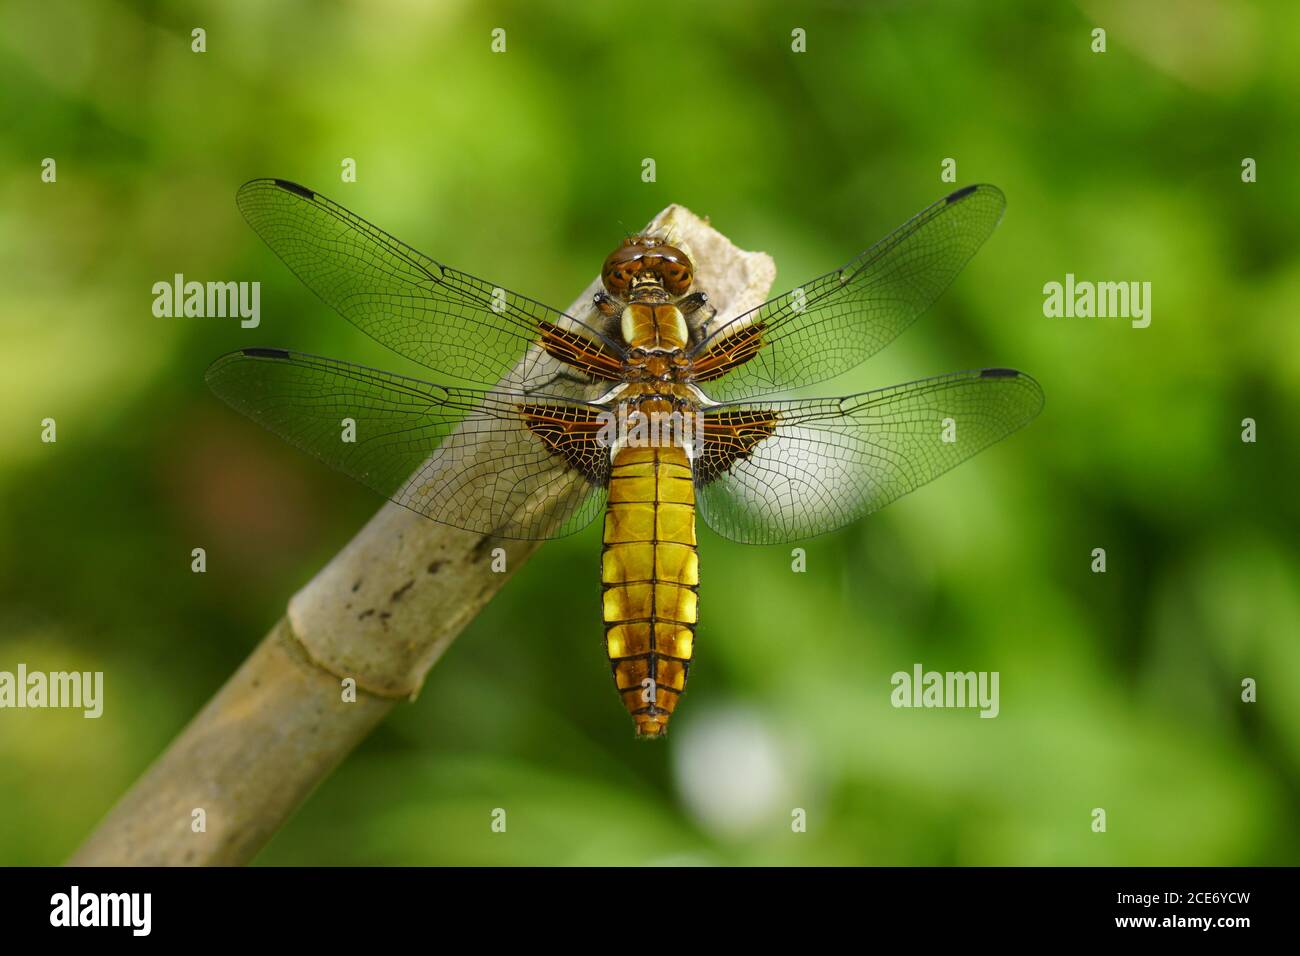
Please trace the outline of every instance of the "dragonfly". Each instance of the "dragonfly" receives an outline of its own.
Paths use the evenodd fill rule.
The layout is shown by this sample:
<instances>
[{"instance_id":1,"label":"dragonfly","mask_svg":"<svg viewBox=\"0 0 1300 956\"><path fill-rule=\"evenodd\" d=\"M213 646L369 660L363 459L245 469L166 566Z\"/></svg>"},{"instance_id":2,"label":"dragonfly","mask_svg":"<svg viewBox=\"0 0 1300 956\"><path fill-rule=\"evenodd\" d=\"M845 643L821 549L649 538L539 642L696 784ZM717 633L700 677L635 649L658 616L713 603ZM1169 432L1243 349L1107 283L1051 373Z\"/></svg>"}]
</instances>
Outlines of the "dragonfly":
<instances>
[{"instance_id":1,"label":"dragonfly","mask_svg":"<svg viewBox=\"0 0 1300 956\"><path fill-rule=\"evenodd\" d=\"M287 349L250 347L224 355L205 374L211 389L232 407L318 459L422 516L466 531L506 538L549 539L574 533L604 514L600 569L605 646L618 693L640 737L662 738L686 686L699 618L698 517L722 537L759 546L793 542L841 528L905 495L1027 424L1042 409L1043 391L1032 377L1015 369L985 367L836 398L772 397L844 374L892 341L939 297L999 224L1006 198L991 184L962 188L935 202L847 263L739 315L720 316L694 282L696 269L685 243L655 233L627 236L602 264L600 292L571 315L427 257L312 189L281 179L258 179L241 186L236 202L250 226L305 285L355 327L439 377L435 382Z\"/></svg>"}]
</instances>

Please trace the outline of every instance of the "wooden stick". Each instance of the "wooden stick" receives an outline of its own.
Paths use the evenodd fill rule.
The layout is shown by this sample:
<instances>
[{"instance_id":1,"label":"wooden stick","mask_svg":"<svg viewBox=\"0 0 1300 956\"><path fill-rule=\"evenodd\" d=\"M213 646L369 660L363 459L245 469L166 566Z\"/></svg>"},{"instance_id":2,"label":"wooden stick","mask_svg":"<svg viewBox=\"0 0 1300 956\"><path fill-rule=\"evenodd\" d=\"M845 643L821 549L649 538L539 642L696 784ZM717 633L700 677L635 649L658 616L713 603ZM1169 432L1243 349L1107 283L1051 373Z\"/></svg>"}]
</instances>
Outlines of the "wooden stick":
<instances>
[{"instance_id":1,"label":"wooden stick","mask_svg":"<svg viewBox=\"0 0 1300 956\"><path fill-rule=\"evenodd\" d=\"M309 794L384 717L399 699L415 697L439 656L538 546L538 542L502 540L451 529L389 502L289 603L288 611L228 681L117 804L69 861L71 865L234 865L249 862ZM720 318L738 314L763 302L776 272L769 255L743 251L686 208L673 204L655 217L645 231L666 233L695 260L698 288L706 290ZM587 316L598 279L574 302L569 314ZM492 550L503 548L507 572L494 573ZM350 702L343 686L346 678L355 680L355 700ZM610 720L618 719L620 709L611 697Z\"/></svg>"}]
</instances>

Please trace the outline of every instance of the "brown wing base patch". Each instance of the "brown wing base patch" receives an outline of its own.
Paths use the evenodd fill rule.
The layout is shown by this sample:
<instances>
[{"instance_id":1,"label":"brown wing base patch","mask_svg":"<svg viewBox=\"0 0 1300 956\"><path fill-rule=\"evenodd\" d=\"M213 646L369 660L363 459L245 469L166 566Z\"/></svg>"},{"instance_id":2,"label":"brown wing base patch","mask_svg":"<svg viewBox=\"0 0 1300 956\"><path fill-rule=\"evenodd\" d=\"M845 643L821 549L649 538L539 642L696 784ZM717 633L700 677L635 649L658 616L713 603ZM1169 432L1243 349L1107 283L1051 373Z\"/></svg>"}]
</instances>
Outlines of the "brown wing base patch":
<instances>
[{"instance_id":1,"label":"brown wing base patch","mask_svg":"<svg viewBox=\"0 0 1300 956\"><path fill-rule=\"evenodd\" d=\"M736 461L748 458L758 444L773 435L777 426L777 413L771 410L748 409L706 413L703 418L703 445L701 454L694 463L696 481L701 484L706 484L731 468Z\"/></svg>"},{"instance_id":2,"label":"brown wing base patch","mask_svg":"<svg viewBox=\"0 0 1300 956\"><path fill-rule=\"evenodd\" d=\"M573 407L540 403L519 404L518 408L528 429L544 443L550 452L563 458L568 464L593 483L602 486L608 482L610 465L608 448L599 434L607 422L596 412Z\"/></svg>"},{"instance_id":3,"label":"brown wing base patch","mask_svg":"<svg viewBox=\"0 0 1300 956\"><path fill-rule=\"evenodd\" d=\"M724 337L706 351L694 356L691 367L691 379L695 382L706 382L720 377L751 360L763 347L764 323L758 322L740 329Z\"/></svg>"},{"instance_id":4,"label":"brown wing base patch","mask_svg":"<svg viewBox=\"0 0 1300 956\"><path fill-rule=\"evenodd\" d=\"M605 349L601 343L581 334L564 329L549 322L541 321L539 327L542 333L540 345L549 354L567 364L597 377L612 381L622 380L623 360Z\"/></svg>"}]
</instances>

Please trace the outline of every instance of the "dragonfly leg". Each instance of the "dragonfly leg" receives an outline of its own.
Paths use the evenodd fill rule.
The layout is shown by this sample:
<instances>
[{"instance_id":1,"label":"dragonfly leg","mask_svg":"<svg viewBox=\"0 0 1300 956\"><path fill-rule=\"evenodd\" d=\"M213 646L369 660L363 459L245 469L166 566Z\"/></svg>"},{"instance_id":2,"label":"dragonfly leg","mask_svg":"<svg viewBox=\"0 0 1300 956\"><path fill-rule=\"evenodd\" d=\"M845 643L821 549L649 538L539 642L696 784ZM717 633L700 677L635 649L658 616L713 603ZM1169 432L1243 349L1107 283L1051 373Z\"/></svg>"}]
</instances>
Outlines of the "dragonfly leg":
<instances>
[{"instance_id":1,"label":"dragonfly leg","mask_svg":"<svg viewBox=\"0 0 1300 956\"><path fill-rule=\"evenodd\" d=\"M602 291L595 294L593 298L593 304L597 311L603 316L607 318L613 318L620 315L622 311L622 305L613 297L607 293Z\"/></svg>"},{"instance_id":2,"label":"dragonfly leg","mask_svg":"<svg viewBox=\"0 0 1300 956\"><path fill-rule=\"evenodd\" d=\"M677 303L678 308L684 316L689 316L709 304L707 294L701 291L697 291L681 298Z\"/></svg>"},{"instance_id":3,"label":"dragonfly leg","mask_svg":"<svg viewBox=\"0 0 1300 956\"><path fill-rule=\"evenodd\" d=\"M708 327L718 312L709 302L706 293L700 291L689 294L678 301L677 306L684 317L697 316L693 324L698 331L698 338L702 339L707 335Z\"/></svg>"}]
</instances>

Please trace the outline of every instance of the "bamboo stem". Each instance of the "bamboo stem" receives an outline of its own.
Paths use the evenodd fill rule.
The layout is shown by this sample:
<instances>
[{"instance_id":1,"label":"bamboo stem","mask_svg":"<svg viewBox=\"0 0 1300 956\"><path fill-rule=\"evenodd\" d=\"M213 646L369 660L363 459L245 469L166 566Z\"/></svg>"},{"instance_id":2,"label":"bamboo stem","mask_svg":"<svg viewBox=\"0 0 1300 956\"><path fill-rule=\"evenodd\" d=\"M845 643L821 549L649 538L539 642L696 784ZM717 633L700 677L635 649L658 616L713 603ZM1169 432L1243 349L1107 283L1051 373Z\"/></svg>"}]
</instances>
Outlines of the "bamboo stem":
<instances>
[{"instance_id":1,"label":"bamboo stem","mask_svg":"<svg viewBox=\"0 0 1300 956\"><path fill-rule=\"evenodd\" d=\"M398 699L415 697L436 660L537 547L537 542L501 540L451 529L389 502L289 603L287 612L229 680L116 805L69 861L71 865L235 865L249 862L309 794L386 715ZM707 291L720 317L737 314L763 302L774 277L774 266L767 254L744 252L690 211L673 204L656 216L646 230L666 232L695 259L698 287ZM569 313L586 316L598 280L576 300ZM507 573L493 572L492 549L504 548ZM342 687L346 677L356 681L355 701L349 702ZM198 810L203 811L204 831L194 832Z\"/></svg>"}]
</instances>

